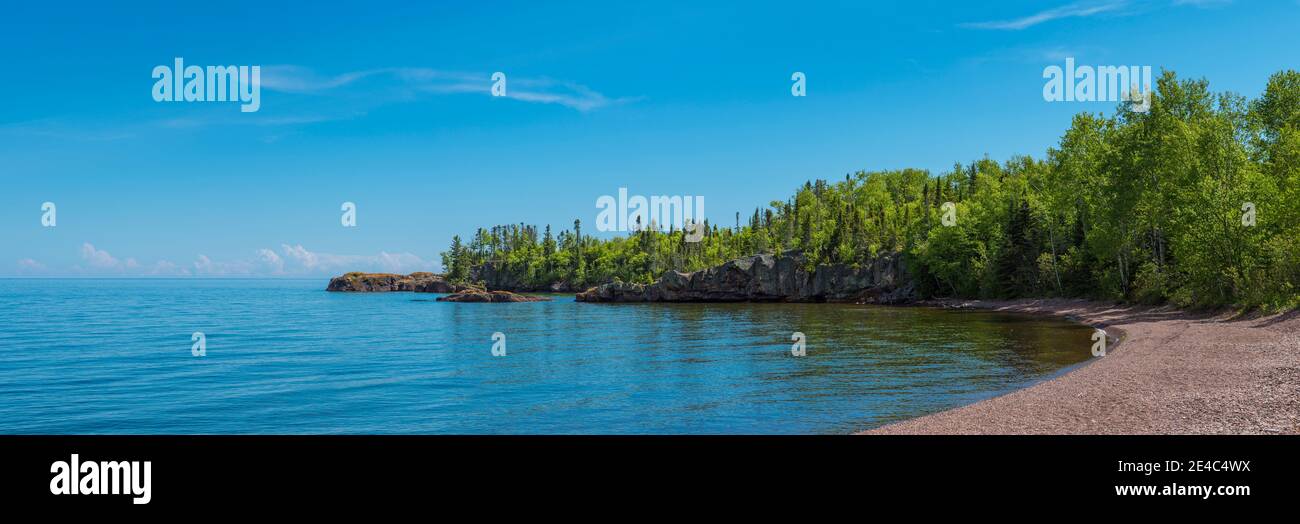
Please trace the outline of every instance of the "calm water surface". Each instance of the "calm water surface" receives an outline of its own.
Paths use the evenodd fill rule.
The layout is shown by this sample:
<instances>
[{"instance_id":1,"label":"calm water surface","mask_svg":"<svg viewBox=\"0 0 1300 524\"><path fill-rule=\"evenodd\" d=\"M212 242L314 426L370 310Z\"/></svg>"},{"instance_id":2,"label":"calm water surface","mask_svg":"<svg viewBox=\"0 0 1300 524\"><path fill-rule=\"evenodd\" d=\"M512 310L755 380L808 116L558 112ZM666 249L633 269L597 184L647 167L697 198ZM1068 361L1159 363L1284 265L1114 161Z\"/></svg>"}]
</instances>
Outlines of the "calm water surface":
<instances>
[{"instance_id":1,"label":"calm water surface","mask_svg":"<svg viewBox=\"0 0 1300 524\"><path fill-rule=\"evenodd\" d=\"M1033 383L1089 358L1091 329L1066 322L992 313L830 304L582 304L563 294L546 303L462 304L433 302L437 295L404 293L362 294L326 293L324 280L48 280L0 279L0 433L273 433L846 433L962 405ZM791 356L791 332L807 334L807 357ZM207 357L191 357L191 333L207 335ZM507 357L491 356L493 332L507 335Z\"/></svg>"}]
</instances>

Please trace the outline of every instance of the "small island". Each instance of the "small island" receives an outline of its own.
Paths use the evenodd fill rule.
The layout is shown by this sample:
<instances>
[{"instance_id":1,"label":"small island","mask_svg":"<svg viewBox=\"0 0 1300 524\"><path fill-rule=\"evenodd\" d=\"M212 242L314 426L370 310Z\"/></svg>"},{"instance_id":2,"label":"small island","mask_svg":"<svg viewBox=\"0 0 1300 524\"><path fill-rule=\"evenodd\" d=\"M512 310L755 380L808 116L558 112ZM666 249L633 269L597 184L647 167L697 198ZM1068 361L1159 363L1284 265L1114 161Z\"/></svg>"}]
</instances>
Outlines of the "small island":
<instances>
[{"instance_id":1,"label":"small island","mask_svg":"<svg viewBox=\"0 0 1300 524\"><path fill-rule=\"evenodd\" d=\"M350 272L341 276L332 278L327 286L327 291L336 292L416 292L439 293L455 293L479 288L468 284L459 284L448 282L442 275L426 272L417 272L406 275L379 273Z\"/></svg>"},{"instance_id":2,"label":"small island","mask_svg":"<svg viewBox=\"0 0 1300 524\"><path fill-rule=\"evenodd\" d=\"M445 293L449 295L435 299L440 302L472 302L499 303L551 301L548 297L524 295L504 290L489 291L482 286L476 284L448 282L443 275L426 272L417 272L406 275L383 273L350 272L341 276L332 278L327 286L327 291L336 292L396 292Z\"/></svg>"},{"instance_id":3,"label":"small island","mask_svg":"<svg viewBox=\"0 0 1300 524\"><path fill-rule=\"evenodd\" d=\"M507 291L492 291L472 290L470 291L460 292L437 298L436 300L440 302L471 302L494 303L529 302L540 302L551 301L551 298L542 296L517 294Z\"/></svg>"}]
</instances>

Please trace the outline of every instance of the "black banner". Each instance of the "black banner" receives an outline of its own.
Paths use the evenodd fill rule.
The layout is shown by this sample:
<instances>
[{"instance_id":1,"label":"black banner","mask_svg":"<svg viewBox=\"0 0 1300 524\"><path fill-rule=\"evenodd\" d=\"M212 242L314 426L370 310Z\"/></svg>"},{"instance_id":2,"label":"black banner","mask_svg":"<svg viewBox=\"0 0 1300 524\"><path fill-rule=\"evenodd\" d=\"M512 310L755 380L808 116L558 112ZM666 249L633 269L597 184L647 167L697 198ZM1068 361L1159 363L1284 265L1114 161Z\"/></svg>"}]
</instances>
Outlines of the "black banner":
<instances>
[{"instance_id":1,"label":"black banner","mask_svg":"<svg viewBox=\"0 0 1300 524\"><path fill-rule=\"evenodd\" d=\"M1132 436L984 437L969 436L703 437L235 436L0 436L0 458L5 465L0 494L6 504L148 511L161 507L287 507L323 501L342 506L419 506L439 502L578 504L583 500L661 505L692 501L717 503L720 495L757 497L767 504L799 506L810 498L839 505L854 500L883 506L957 501L983 503L1018 501L1066 504L1089 509L1139 507L1200 510L1249 509L1285 503L1296 494L1294 437Z\"/></svg>"}]
</instances>

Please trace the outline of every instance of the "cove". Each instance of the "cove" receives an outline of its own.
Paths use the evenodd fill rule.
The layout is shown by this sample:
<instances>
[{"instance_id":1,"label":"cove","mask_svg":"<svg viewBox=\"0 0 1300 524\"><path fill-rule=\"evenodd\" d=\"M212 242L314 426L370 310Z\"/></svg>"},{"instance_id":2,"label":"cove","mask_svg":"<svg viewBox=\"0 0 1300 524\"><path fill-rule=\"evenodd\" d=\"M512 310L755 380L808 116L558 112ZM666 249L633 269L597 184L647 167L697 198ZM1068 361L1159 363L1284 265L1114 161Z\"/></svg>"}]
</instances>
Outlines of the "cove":
<instances>
[{"instance_id":1,"label":"cove","mask_svg":"<svg viewBox=\"0 0 1300 524\"><path fill-rule=\"evenodd\" d=\"M865 305L802 303L599 304L575 302L572 295L551 295L553 301L497 304L437 302L435 293L329 293L321 280L42 280L0 279L0 298L11 307L0 309L0 393L0 433L235 434L397 433L460 434L844 434L948 409L1025 387L1091 358L1091 329L1064 320L987 312ZM193 358L190 335L199 330L207 335L206 357ZM806 356L791 355L791 335L798 331L806 336ZM496 331L508 338L508 355L495 358L491 352Z\"/></svg>"}]
</instances>

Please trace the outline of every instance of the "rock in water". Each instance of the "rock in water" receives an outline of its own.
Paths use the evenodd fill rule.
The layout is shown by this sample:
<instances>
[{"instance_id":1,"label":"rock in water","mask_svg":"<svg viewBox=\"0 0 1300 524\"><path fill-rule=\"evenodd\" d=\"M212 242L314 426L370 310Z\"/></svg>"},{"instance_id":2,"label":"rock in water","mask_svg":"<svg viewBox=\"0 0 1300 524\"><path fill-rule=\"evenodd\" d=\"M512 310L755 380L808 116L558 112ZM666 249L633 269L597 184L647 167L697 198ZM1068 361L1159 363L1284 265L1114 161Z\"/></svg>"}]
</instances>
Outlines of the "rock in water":
<instances>
[{"instance_id":1,"label":"rock in water","mask_svg":"<svg viewBox=\"0 0 1300 524\"><path fill-rule=\"evenodd\" d=\"M437 301L456 302L477 302L494 303L517 302L530 302L551 301L549 297L525 295L518 294L505 291L492 291L473 290L457 293L437 298Z\"/></svg>"},{"instance_id":2,"label":"rock in water","mask_svg":"<svg viewBox=\"0 0 1300 524\"><path fill-rule=\"evenodd\" d=\"M346 292L394 292L401 291L443 293L450 293L477 288L465 285L448 283L441 275L425 272L418 272L407 275L376 273L350 272L341 276L332 278L327 287L327 291Z\"/></svg>"},{"instance_id":3,"label":"rock in water","mask_svg":"<svg viewBox=\"0 0 1300 524\"><path fill-rule=\"evenodd\" d=\"M812 271L806 270L806 259L800 252L792 251L780 255L762 254L730 261L721 265L690 273L669 271L651 285L616 282L595 287L577 295L575 300L589 302L746 302L771 301L794 302L846 302L901 303L915 299L915 289L906 279L898 255L877 258L868 266L827 265L819 266Z\"/></svg>"}]
</instances>

